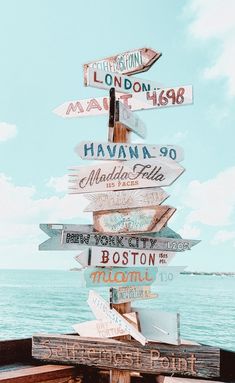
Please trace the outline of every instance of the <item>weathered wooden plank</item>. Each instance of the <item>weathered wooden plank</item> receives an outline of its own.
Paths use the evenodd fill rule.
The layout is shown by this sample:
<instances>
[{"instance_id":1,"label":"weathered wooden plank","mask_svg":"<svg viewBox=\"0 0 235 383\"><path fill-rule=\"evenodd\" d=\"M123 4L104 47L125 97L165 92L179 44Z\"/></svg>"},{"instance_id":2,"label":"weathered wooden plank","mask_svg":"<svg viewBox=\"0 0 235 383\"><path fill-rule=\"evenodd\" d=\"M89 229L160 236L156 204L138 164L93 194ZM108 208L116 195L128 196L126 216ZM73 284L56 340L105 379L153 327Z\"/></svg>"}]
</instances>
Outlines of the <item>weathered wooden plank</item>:
<instances>
[{"instance_id":1,"label":"weathered wooden plank","mask_svg":"<svg viewBox=\"0 0 235 383\"><path fill-rule=\"evenodd\" d=\"M122 329L143 345L146 343L146 339L133 325L116 310L114 308L110 308L110 304L104 300L101 296L91 289L89 292L88 303L90 307L97 319L102 320L108 320Z\"/></svg>"},{"instance_id":2,"label":"weathered wooden plank","mask_svg":"<svg viewBox=\"0 0 235 383\"><path fill-rule=\"evenodd\" d=\"M86 81L86 77L87 67L91 68L105 70L118 73L127 74L131 75L149 70L152 65L160 58L162 54L151 48L139 48L139 49L127 51L122 53L117 54L113 56L107 57L99 60L93 61L83 65L84 71L84 81Z\"/></svg>"},{"instance_id":3,"label":"weathered wooden plank","mask_svg":"<svg viewBox=\"0 0 235 383\"><path fill-rule=\"evenodd\" d=\"M193 100L192 86L179 86L181 87L166 88L155 91L134 93L130 94L120 93L117 94L116 99L121 101L133 111L162 108L166 107L187 105L192 104ZM107 114L109 110L109 99L106 97L102 97L98 98L94 98L79 100L67 101L52 111L59 116L65 118L73 118Z\"/></svg>"},{"instance_id":4,"label":"weathered wooden plank","mask_svg":"<svg viewBox=\"0 0 235 383\"><path fill-rule=\"evenodd\" d=\"M215 347L191 345L183 345L175 346L152 342L142 346L138 343L134 341L124 342L112 340L104 340L93 338L84 338L75 336L35 335L33 338L33 357L37 359L52 362L58 362L67 364L95 366L95 367L112 369L113 368L124 370L139 371L143 373L162 374L172 374L182 376L208 378L216 378L220 377L220 349Z\"/></svg>"},{"instance_id":5,"label":"weathered wooden plank","mask_svg":"<svg viewBox=\"0 0 235 383\"><path fill-rule=\"evenodd\" d=\"M92 211L113 210L125 208L132 208L152 206L158 205L162 203L169 195L163 189L159 188L152 188L148 189L131 190L119 191L112 191L104 193L88 194L83 195L91 202L83 211Z\"/></svg>"},{"instance_id":6,"label":"weathered wooden plank","mask_svg":"<svg viewBox=\"0 0 235 383\"><path fill-rule=\"evenodd\" d=\"M168 252L145 250L140 251L136 249L133 250L129 249L125 249L101 247L91 247L90 249L86 249L82 252L74 257L83 267L92 266L99 266L134 267L153 267L161 265L168 265L175 255L175 252Z\"/></svg>"},{"instance_id":7,"label":"weathered wooden plank","mask_svg":"<svg viewBox=\"0 0 235 383\"><path fill-rule=\"evenodd\" d=\"M30 362L31 360L31 352L32 342L31 338L26 338L28 339L22 339L4 340L0 341L0 365L13 363L20 362Z\"/></svg>"},{"instance_id":8,"label":"weathered wooden plank","mask_svg":"<svg viewBox=\"0 0 235 383\"><path fill-rule=\"evenodd\" d=\"M115 120L116 124L118 122L125 126L126 128L137 135L142 138L146 138L147 132L145 124L138 116L136 113L134 113L120 101L116 100L115 116Z\"/></svg>"},{"instance_id":9,"label":"weathered wooden plank","mask_svg":"<svg viewBox=\"0 0 235 383\"><path fill-rule=\"evenodd\" d=\"M125 143L111 143L87 141L82 141L75 147L75 151L82 159L91 160L121 160L125 161L139 159L145 159L159 157L165 157L174 160L178 162L182 161L184 157L183 149L181 147L174 145L151 145L147 144Z\"/></svg>"},{"instance_id":10,"label":"weathered wooden plank","mask_svg":"<svg viewBox=\"0 0 235 383\"><path fill-rule=\"evenodd\" d=\"M126 287L122 287L114 288L114 287L110 289L110 300L113 304L117 304L135 301L135 300L150 299L156 298L159 296L158 295L151 292L151 287L149 286L128 286Z\"/></svg>"},{"instance_id":11,"label":"weathered wooden plank","mask_svg":"<svg viewBox=\"0 0 235 383\"><path fill-rule=\"evenodd\" d=\"M157 232L161 230L172 216L175 213L176 209L170 206L166 205L162 205L160 206L147 207L139 208L123 209L107 211L103 211L93 212L93 221L94 229L99 232L106 233L128 233L132 234L139 233Z\"/></svg>"},{"instance_id":12,"label":"weathered wooden plank","mask_svg":"<svg viewBox=\"0 0 235 383\"><path fill-rule=\"evenodd\" d=\"M100 234L94 231L91 225L58 224L57 224L40 224L41 229L51 237L39 246L39 250L77 250L88 247L94 246L122 248L128 248L140 250L144 249L151 250L172 251L176 252L181 251L190 250L192 246L197 244L201 241L197 240L182 239L175 232L167 227L156 233L148 233L148 235L120 235Z\"/></svg>"},{"instance_id":13,"label":"weathered wooden plank","mask_svg":"<svg viewBox=\"0 0 235 383\"><path fill-rule=\"evenodd\" d=\"M178 277L179 273L183 271L187 266L166 266L162 267L160 266L155 268L137 268L133 267L125 268L120 268L116 267L112 268L105 267L101 267L89 268L85 269L83 274L86 282L86 287L90 287L97 288L101 287L124 286L147 286L152 284L157 285L164 283L165 284L174 281Z\"/></svg>"},{"instance_id":14,"label":"weathered wooden plank","mask_svg":"<svg viewBox=\"0 0 235 383\"><path fill-rule=\"evenodd\" d=\"M136 189L149 187L168 186L175 182L178 177L186 170L178 163L165 158L151 158L151 159L131 161L127 161L122 163L116 162L105 163L105 166L98 165L77 167L71 168L70 179L71 187L69 187L71 193L82 193L115 190Z\"/></svg>"}]
</instances>

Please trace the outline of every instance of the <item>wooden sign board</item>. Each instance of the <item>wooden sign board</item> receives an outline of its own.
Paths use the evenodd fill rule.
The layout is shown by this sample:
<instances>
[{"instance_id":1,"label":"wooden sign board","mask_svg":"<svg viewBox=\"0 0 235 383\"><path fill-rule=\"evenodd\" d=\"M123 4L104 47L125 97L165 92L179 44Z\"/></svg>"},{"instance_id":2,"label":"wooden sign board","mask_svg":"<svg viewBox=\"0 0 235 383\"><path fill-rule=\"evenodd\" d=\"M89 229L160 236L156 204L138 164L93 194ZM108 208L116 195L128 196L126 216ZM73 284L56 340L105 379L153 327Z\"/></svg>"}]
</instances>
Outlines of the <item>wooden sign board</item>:
<instances>
[{"instance_id":1,"label":"wooden sign board","mask_svg":"<svg viewBox=\"0 0 235 383\"><path fill-rule=\"evenodd\" d=\"M158 297L158 295L151 292L151 287L149 286L128 286L126 287L120 287L114 288L114 287L110 289L110 302L113 304L119 304L123 303L130 302L137 300L153 299Z\"/></svg>"},{"instance_id":2,"label":"wooden sign board","mask_svg":"<svg viewBox=\"0 0 235 383\"><path fill-rule=\"evenodd\" d=\"M155 251L149 250L143 250L123 248L97 247L91 247L89 250L88 248L74 258L84 267L90 266L125 267L152 267L168 265L175 255L174 252Z\"/></svg>"},{"instance_id":3,"label":"wooden sign board","mask_svg":"<svg viewBox=\"0 0 235 383\"><path fill-rule=\"evenodd\" d=\"M134 341L122 341L106 339L86 338L76 336L60 335L45 335L33 335L32 356L36 359L48 363L54 363L78 365L86 365L98 368L111 369L116 368L122 370L139 372L153 374L172 374L184 377L205 378L207 379L229 377L229 381L234 381L235 374L234 373L234 353L226 352L215 347L200 345L185 345L173 346L162 343L150 342L143 346ZM227 363L228 357L233 363ZM226 369L222 366L227 365Z\"/></svg>"},{"instance_id":4,"label":"wooden sign board","mask_svg":"<svg viewBox=\"0 0 235 383\"><path fill-rule=\"evenodd\" d=\"M73 327L77 333L81 336L86 337L109 338L114 337L128 335L128 333L118 326L109 321L101 320L95 320L91 321L83 322L73 325ZM123 315L125 319L129 320L137 330L138 327L137 324L137 320L136 313L132 312L133 313L125 314Z\"/></svg>"},{"instance_id":5,"label":"wooden sign board","mask_svg":"<svg viewBox=\"0 0 235 383\"><path fill-rule=\"evenodd\" d=\"M104 300L101 296L91 289L89 292L88 303L91 309L95 316L99 320L107 320L118 326L122 329L128 334L132 336L132 337L143 345L146 343L146 339L133 325L129 323L127 319L125 318L114 309L110 309L109 303Z\"/></svg>"},{"instance_id":6,"label":"wooden sign board","mask_svg":"<svg viewBox=\"0 0 235 383\"><path fill-rule=\"evenodd\" d=\"M163 226L167 223L176 210L176 209L170 206L166 205L162 205L158 206L138 208L123 209L107 211L103 211L93 212L93 219L94 229L99 232L114 233L129 233L133 234L136 233L157 232L161 230Z\"/></svg>"},{"instance_id":7,"label":"wooden sign board","mask_svg":"<svg viewBox=\"0 0 235 383\"><path fill-rule=\"evenodd\" d=\"M129 75L137 73L146 71L160 58L162 54L150 48L140 48L138 49L124 52L116 55L91 62L83 65L84 71L84 81L86 81L86 76L87 68L100 69L106 71L120 73L125 74L129 74Z\"/></svg>"},{"instance_id":8,"label":"wooden sign board","mask_svg":"<svg viewBox=\"0 0 235 383\"><path fill-rule=\"evenodd\" d=\"M181 87L165 88L159 90L148 92L142 92L129 94L119 93L116 95L116 99L121 101L133 111L153 109L175 106L188 105L193 103L192 86L179 86ZM80 100L67 101L52 111L59 116L65 118L73 118L98 115L108 114L109 110L109 97L102 97L98 98L92 98Z\"/></svg>"},{"instance_id":9,"label":"wooden sign board","mask_svg":"<svg viewBox=\"0 0 235 383\"><path fill-rule=\"evenodd\" d=\"M70 174L70 183L74 185L69 188L70 192L76 194L89 192L115 190L136 189L149 187L168 186L172 184L185 170L181 165L173 161L167 159L154 158L145 160L127 161L122 163L116 162L105 163L105 166L98 165L77 167L71 169L73 174Z\"/></svg>"},{"instance_id":10,"label":"wooden sign board","mask_svg":"<svg viewBox=\"0 0 235 383\"><path fill-rule=\"evenodd\" d=\"M190 250L192 246L199 244L200 240L183 239L172 230L167 227L156 233L151 233L147 235L133 235L129 236L125 235L116 235L100 234L93 231L92 225L57 224L40 224L40 229L51 237L48 239L39 246L39 250L77 250L88 247L96 246L116 248L128 248L138 250L151 250L172 251L176 252L181 251Z\"/></svg>"},{"instance_id":11,"label":"wooden sign board","mask_svg":"<svg viewBox=\"0 0 235 383\"><path fill-rule=\"evenodd\" d=\"M142 138L146 138L147 133L145 124L136 114L131 111L129 107L125 106L122 102L118 101L116 101L115 116L115 122L120 123L126 127L126 128L132 132L133 132Z\"/></svg>"},{"instance_id":12,"label":"wooden sign board","mask_svg":"<svg viewBox=\"0 0 235 383\"><path fill-rule=\"evenodd\" d=\"M116 73L95 69L91 68L87 68L87 77L84 85L107 90L114 87L117 92L130 93L135 93L151 91L156 90L162 88L162 84L152 81L140 78L132 77L127 76Z\"/></svg>"},{"instance_id":13,"label":"wooden sign board","mask_svg":"<svg viewBox=\"0 0 235 383\"><path fill-rule=\"evenodd\" d=\"M85 198L89 200L90 204L83 210L87 212L94 211L113 210L125 208L132 208L152 206L158 205L162 203L169 195L163 189L159 188L151 188L147 189L118 191L113 191L104 193L88 194L85 195Z\"/></svg>"},{"instance_id":14,"label":"wooden sign board","mask_svg":"<svg viewBox=\"0 0 235 383\"><path fill-rule=\"evenodd\" d=\"M75 147L75 151L82 159L91 160L123 160L123 161L140 159L141 160L150 158L161 157L165 157L174 160L178 162L182 161L184 157L183 149L181 147L174 145L155 145L123 143L107 143L88 141L89 142L84 141Z\"/></svg>"},{"instance_id":15,"label":"wooden sign board","mask_svg":"<svg viewBox=\"0 0 235 383\"><path fill-rule=\"evenodd\" d=\"M180 345L180 318L179 314L160 311L153 309L132 307L132 310L137 313L140 325L141 332L149 341L154 342L160 342L168 344L176 345Z\"/></svg>"},{"instance_id":16,"label":"wooden sign board","mask_svg":"<svg viewBox=\"0 0 235 383\"><path fill-rule=\"evenodd\" d=\"M153 284L158 285L165 284L174 281L178 276L187 266L168 266L160 267L155 268L121 268L117 267L111 268L105 267L95 267L93 268L89 267L84 270L84 276L86 284L86 287L98 288L101 287L126 286L148 286Z\"/></svg>"}]
</instances>

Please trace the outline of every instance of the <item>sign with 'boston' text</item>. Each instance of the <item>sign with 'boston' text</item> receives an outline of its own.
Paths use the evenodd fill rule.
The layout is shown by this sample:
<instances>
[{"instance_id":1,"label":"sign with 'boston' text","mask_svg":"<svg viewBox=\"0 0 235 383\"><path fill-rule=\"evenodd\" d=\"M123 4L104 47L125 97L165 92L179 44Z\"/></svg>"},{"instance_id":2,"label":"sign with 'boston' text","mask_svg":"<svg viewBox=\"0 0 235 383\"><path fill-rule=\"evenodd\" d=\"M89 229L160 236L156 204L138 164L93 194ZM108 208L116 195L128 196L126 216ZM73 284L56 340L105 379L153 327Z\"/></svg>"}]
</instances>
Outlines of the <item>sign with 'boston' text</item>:
<instances>
[{"instance_id":1,"label":"sign with 'boston' text","mask_svg":"<svg viewBox=\"0 0 235 383\"><path fill-rule=\"evenodd\" d=\"M138 161L127 161L123 163L115 162L107 163L103 166L98 165L83 167L76 167L71 169L70 181L73 185L69 188L71 193L82 193L99 191L116 190L131 189L162 186L167 186L171 184L182 174L185 169L179 163L166 159L154 158Z\"/></svg>"}]
</instances>

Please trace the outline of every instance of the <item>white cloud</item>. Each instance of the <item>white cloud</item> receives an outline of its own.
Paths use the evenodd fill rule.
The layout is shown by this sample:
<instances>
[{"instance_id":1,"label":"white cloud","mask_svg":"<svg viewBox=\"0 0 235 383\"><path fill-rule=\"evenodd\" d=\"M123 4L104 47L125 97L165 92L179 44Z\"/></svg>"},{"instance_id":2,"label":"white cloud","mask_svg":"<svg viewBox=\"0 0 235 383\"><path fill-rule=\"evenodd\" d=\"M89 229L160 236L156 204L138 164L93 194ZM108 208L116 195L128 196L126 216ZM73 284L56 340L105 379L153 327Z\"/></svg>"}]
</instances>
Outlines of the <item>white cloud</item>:
<instances>
[{"instance_id":1,"label":"white cloud","mask_svg":"<svg viewBox=\"0 0 235 383\"><path fill-rule=\"evenodd\" d=\"M220 226L232 224L232 216L235 210L235 195L234 191L235 175L235 167L230 167L216 176L216 177L203 182L195 180L190 183L183 196L183 201L184 205L190 208L191 212L188 216L186 222L190 224L198 222L206 225L215 226Z\"/></svg>"},{"instance_id":2,"label":"white cloud","mask_svg":"<svg viewBox=\"0 0 235 383\"><path fill-rule=\"evenodd\" d=\"M185 224L179 231L179 233L182 237L183 238L198 239L200 236L201 230L195 226L189 224Z\"/></svg>"},{"instance_id":3,"label":"white cloud","mask_svg":"<svg viewBox=\"0 0 235 383\"><path fill-rule=\"evenodd\" d=\"M7 140L12 138L16 136L17 132L17 130L16 125L11 124L4 122L0 122L0 141L7 141Z\"/></svg>"},{"instance_id":4,"label":"white cloud","mask_svg":"<svg viewBox=\"0 0 235 383\"><path fill-rule=\"evenodd\" d=\"M221 230L217 232L212 241L212 244L216 245L222 243L226 242L230 240L235 240L235 231L233 231ZM235 243L234 241L234 245L235 247Z\"/></svg>"},{"instance_id":5,"label":"white cloud","mask_svg":"<svg viewBox=\"0 0 235 383\"><path fill-rule=\"evenodd\" d=\"M54 189L57 192L67 192L68 190L68 175L65 175L61 177L51 177L47 184L45 185L47 186Z\"/></svg>"},{"instance_id":6,"label":"white cloud","mask_svg":"<svg viewBox=\"0 0 235 383\"><path fill-rule=\"evenodd\" d=\"M209 41L213 40L219 42L219 48L213 56L209 67L205 68L204 74L206 78L215 78L226 77L228 81L228 91L230 96L235 96L235 73L234 69L235 63L235 4L234 0L191 0L190 5L186 7L187 13L194 18L190 25L189 29L194 38L198 39L201 41Z\"/></svg>"}]
</instances>

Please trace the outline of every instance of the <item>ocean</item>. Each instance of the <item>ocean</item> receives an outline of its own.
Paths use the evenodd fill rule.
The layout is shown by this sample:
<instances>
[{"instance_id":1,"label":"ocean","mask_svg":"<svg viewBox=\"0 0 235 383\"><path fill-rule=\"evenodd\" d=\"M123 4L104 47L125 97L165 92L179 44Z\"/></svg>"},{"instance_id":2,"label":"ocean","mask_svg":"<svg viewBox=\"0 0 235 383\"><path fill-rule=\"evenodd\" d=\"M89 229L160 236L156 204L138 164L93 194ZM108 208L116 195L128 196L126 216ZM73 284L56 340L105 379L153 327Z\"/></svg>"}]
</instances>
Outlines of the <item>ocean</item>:
<instances>
[{"instance_id":1,"label":"ocean","mask_svg":"<svg viewBox=\"0 0 235 383\"><path fill-rule=\"evenodd\" d=\"M45 270L47 271L29 270L0 270L0 340L29 337L37 333L70 333L74 332L72 325L84 321L95 319L86 301L88 297L88 289L80 287L79 280L80 272ZM159 293L159 297L155 299L134 302L134 306L154 308L161 310L180 313L180 329L182 338L235 351L235 276L180 275L174 282L158 287L152 287L153 292ZM95 290L104 297L108 299L108 288Z\"/></svg>"}]
</instances>

